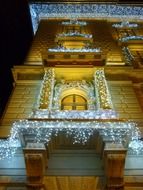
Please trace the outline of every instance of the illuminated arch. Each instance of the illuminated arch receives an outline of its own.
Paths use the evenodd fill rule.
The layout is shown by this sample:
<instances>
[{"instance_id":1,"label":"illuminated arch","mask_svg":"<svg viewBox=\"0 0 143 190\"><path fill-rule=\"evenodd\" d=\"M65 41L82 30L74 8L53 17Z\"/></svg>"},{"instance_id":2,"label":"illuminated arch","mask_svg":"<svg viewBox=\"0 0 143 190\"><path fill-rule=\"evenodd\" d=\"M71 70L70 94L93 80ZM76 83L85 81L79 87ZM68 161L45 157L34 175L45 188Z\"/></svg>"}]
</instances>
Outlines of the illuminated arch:
<instances>
[{"instance_id":1,"label":"illuminated arch","mask_svg":"<svg viewBox=\"0 0 143 190\"><path fill-rule=\"evenodd\" d=\"M60 110L61 110L61 107L62 101L65 97L74 94L83 97L86 101L86 109L90 110L94 110L96 109L95 100L95 95L93 85L90 83L85 82L87 81L69 81L71 82L65 81L63 81L56 84L54 90L54 96L53 109Z\"/></svg>"}]
</instances>

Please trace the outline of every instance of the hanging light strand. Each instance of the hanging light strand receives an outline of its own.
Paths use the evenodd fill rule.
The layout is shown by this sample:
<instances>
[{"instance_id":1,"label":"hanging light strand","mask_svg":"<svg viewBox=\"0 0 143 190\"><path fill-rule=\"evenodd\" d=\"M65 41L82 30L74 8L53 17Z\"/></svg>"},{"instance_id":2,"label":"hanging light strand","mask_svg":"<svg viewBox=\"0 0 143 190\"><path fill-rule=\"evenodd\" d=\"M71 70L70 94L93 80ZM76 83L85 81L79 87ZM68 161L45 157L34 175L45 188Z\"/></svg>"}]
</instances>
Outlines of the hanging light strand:
<instances>
[{"instance_id":1,"label":"hanging light strand","mask_svg":"<svg viewBox=\"0 0 143 190\"><path fill-rule=\"evenodd\" d=\"M55 78L54 69L50 68L51 69L46 70L44 76L43 81L41 86L40 97L38 101L39 101L39 109L47 109L51 110L52 105L53 93L54 86L55 82Z\"/></svg>"}]
</instances>

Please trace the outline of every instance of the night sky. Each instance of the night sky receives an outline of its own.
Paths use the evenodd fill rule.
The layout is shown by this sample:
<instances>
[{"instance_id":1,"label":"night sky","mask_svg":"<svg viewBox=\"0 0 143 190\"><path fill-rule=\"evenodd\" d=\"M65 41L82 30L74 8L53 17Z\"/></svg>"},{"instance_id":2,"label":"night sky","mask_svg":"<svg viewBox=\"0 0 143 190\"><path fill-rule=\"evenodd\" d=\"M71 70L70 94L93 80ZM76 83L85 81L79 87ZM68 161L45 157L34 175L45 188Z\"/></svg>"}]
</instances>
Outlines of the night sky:
<instances>
[{"instance_id":1,"label":"night sky","mask_svg":"<svg viewBox=\"0 0 143 190\"><path fill-rule=\"evenodd\" d=\"M27 0L7 0L2 3L1 2L0 11L1 20L0 35L0 45L1 49L0 54L0 88L0 117L2 114L5 106L9 96L10 96L13 86L12 87L13 79L11 69L14 65L19 65L23 64L26 55L28 51L31 44L33 38L33 34L31 21L29 9Z\"/></svg>"}]
</instances>

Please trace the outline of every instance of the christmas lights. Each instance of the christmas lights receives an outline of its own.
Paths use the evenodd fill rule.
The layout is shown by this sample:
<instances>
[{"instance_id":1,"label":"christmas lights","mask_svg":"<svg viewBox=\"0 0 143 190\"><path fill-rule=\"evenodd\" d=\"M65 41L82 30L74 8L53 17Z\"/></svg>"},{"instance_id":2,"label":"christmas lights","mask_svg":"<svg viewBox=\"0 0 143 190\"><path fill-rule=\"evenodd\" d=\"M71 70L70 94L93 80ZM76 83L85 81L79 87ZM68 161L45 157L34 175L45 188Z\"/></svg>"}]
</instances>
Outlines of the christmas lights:
<instances>
[{"instance_id":1,"label":"christmas lights","mask_svg":"<svg viewBox=\"0 0 143 190\"><path fill-rule=\"evenodd\" d=\"M138 26L138 24L136 23L129 23L129 21L124 21L120 23L113 24L112 27L124 29L122 28L137 28Z\"/></svg>"},{"instance_id":2,"label":"christmas lights","mask_svg":"<svg viewBox=\"0 0 143 190\"><path fill-rule=\"evenodd\" d=\"M73 19L69 21L64 21L63 20L62 25L67 25L65 26L69 25L73 25L86 26L87 24L87 22L83 21L79 21L75 19Z\"/></svg>"},{"instance_id":3,"label":"christmas lights","mask_svg":"<svg viewBox=\"0 0 143 190\"><path fill-rule=\"evenodd\" d=\"M133 132L134 130L136 131L135 124L132 122L116 120L108 119L110 120L100 120L84 121L84 122L76 120L44 120L46 119L38 120L34 120L28 119L30 120L24 120L18 121L13 124L14 133L12 133L13 140L19 137L19 134L30 134L34 135L34 138L35 142L43 142L47 143L50 142L52 135L56 135L60 132L62 131L66 133L68 135L72 135L74 139L72 143L81 143L85 144L97 129L101 134L105 136L109 136L113 137L113 141L117 142L121 142L126 140L128 135L130 139L134 139L134 136L131 135L138 135L138 133L137 132Z\"/></svg>"},{"instance_id":4,"label":"christmas lights","mask_svg":"<svg viewBox=\"0 0 143 190\"><path fill-rule=\"evenodd\" d=\"M10 137L6 140L0 140L0 159L9 158L11 158L15 153L17 149L20 145L19 146L18 140L21 134L22 135L29 134L34 136L34 142L36 142L49 143L53 135L57 136L59 132L63 132L67 135L72 135L73 139L73 143L83 143L83 144L87 143L91 136L97 131L103 136L106 137L110 137L113 142L126 142L127 138L131 143L129 145L130 149L134 150L135 151L143 151L143 144L140 143L140 146L137 145L137 140L139 137L139 132L137 128L135 123L128 121L116 119L101 119L93 120L79 121L78 119L72 120L64 119L66 120L51 120L50 122L50 119L46 120L45 119L39 120L34 119L34 121L32 118L28 120L23 120L17 121L13 124Z\"/></svg>"},{"instance_id":5,"label":"christmas lights","mask_svg":"<svg viewBox=\"0 0 143 190\"><path fill-rule=\"evenodd\" d=\"M94 88L92 83L91 82L81 81L70 81L72 82L66 81L68 82L63 81L60 83L55 84L54 74L54 70L52 69L48 69L45 73L39 99L39 108L42 109L57 110L61 110L61 105L60 98L63 92L70 89L76 89L85 92L88 100L88 109L90 109L94 110L96 105L96 109L112 109L113 107L110 94L108 88L103 69L99 69L95 72L94 79L94 84L95 82ZM95 106L95 102L96 100L96 104ZM95 89L95 94L94 92Z\"/></svg>"},{"instance_id":6,"label":"christmas lights","mask_svg":"<svg viewBox=\"0 0 143 190\"><path fill-rule=\"evenodd\" d=\"M76 53L80 52L78 53L82 52L86 53L87 51L87 53L91 52L95 52L96 53L101 52L100 48L87 48L89 47L85 48L86 47L82 48L69 48L61 47L58 47L54 48L49 48L48 51L51 52L78 52Z\"/></svg>"},{"instance_id":7,"label":"christmas lights","mask_svg":"<svg viewBox=\"0 0 143 190\"><path fill-rule=\"evenodd\" d=\"M97 96L99 100L100 101L98 101L100 105L99 104L100 108L105 109L112 109L113 107L110 94L108 88L104 73L104 70L102 69L100 69L96 71L94 77L95 86L97 90L96 89Z\"/></svg>"},{"instance_id":8,"label":"christmas lights","mask_svg":"<svg viewBox=\"0 0 143 190\"><path fill-rule=\"evenodd\" d=\"M42 3L44 4L38 3L31 3L30 5L30 9L32 20L34 31L36 32L39 23L42 18L59 18L66 19L64 18L73 19L95 19L100 18L107 19L114 18L131 20L139 19L142 20L143 18L143 7L141 6L136 6L122 5L116 4L92 3L88 4L82 3L83 4L75 3L70 3L65 4L61 3L60 4L56 3L57 4L47 3Z\"/></svg>"},{"instance_id":9,"label":"christmas lights","mask_svg":"<svg viewBox=\"0 0 143 190\"><path fill-rule=\"evenodd\" d=\"M68 81L63 80L58 82L55 85L54 90L53 103L52 110L61 110L61 97L63 93L69 90L77 90L81 93L82 92L86 96L87 102L87 109L90 110L95 110L97 106L96 97L94 90L94 87L92 83L93 82L85 81L86 80Z\"/></svg>"},{"instance_id":10,"label":"christmas lights","mask_svg":"<svg viewBox=\"0 0 143 190\"><path fill-rule=\"evenodd\" d=\"M79 37L88 38L92 38L92 35L90 34L81 33L77 31L73 32L69 31L71 32L65 33L61 33L56 35L57 38L62 37Z\"/></svg>"},{"instance_id":11,"label":"christmas lights","mask_svg":"<svg viewBox=\"0 0 143 190\"><path fill-rule=\"evenodd\" d=\"M41 88L39 100L38 99L39 103L38 103L39 105L39 109L51 109L52 104L53 90L55 81L54 76L55 78L54 73L54 69L51 69L51 68L47 70L46 69L45 74L43 80L42 86Z\"/></svg>"},{"instance_id":12,"label":"christmas lights","mask_svg":"<svg viewBox=\"0 0 143 190\"><path fill-rule=\"evenodd\" d=\"M92 110L78 111L74 110L68 111L61 111L55 110L57 111L52 110L50 111L46 109L40 109L42 110L36 109L38 110L33 110L32 115L31 113L30 118L44 119L52 118L55 119L118 119L118 114L113 110L106 110L102 109L98 110Z\"/></svg>"},{"instance_id":13,"label":"christmas lights","mask_svg":"<svg viewBox=\"0 0 143 190\"><path fill-rule=\"evenodd\" d=\"M126 42L132 40L143 40L143 36L125 36L127 37L123 37L119 39L119 41L124 42Z\"/></svg>"}]
</instances>

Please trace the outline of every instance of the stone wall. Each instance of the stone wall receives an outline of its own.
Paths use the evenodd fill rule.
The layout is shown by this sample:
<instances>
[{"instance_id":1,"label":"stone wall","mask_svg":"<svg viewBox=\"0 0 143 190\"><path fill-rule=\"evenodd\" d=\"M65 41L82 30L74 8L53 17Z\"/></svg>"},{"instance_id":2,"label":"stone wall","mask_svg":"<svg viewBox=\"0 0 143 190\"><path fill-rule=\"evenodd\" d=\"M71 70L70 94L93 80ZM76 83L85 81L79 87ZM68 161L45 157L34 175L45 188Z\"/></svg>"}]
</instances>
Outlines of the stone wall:
<instances>
[{"instance_id":1,"label":"stone wall","mask_svg":"<svg viewBox=\"0 0 143 190\"><path fill-rule=\"evenodd\" d=\"M128 81L112 81L108 82L110 92L112 100L114 107L114 108L117 112L118 113L120 118L130 119L136 121L143 121L143 114L142 109L136 96L133 86L132 82Z\"/></svg>"},{"instance_id":2,"label":"stone wall","mask_svg":"<svg viewBox=\"0 0 143 190\"><path fill-rule=\"evenodd\" d=\"M38 95L40 91L40 85L38 82L34 84L16 84L16 85L12 93L4 113L1 123L1 125L6 126L11 126L14 121L16 120L28 118L34 107L36 103Z\"/></svg>"}]
</instances>

